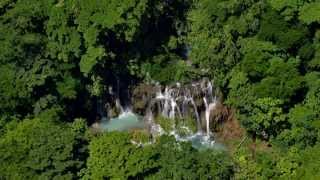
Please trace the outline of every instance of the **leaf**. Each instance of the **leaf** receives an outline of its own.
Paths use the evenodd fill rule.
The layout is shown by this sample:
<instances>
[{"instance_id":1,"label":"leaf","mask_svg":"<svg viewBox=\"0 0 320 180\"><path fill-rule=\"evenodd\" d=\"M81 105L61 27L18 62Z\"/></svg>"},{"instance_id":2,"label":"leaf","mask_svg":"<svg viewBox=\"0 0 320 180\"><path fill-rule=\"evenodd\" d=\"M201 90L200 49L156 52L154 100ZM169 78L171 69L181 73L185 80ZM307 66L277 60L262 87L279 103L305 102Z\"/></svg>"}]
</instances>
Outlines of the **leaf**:
<instances>
[{"instance_id":1,"label":"leaf","mask_svg":"<svg viewBox=\"0 0 320 180\"><path fill-rule=\"evenodd\" d=\"M318 0L317 2L307 3L303 6L299 14L299 19L303 22L307 24L310 24L314 22L320 23L320 3Z\"/></svg>"},{"instance_id":2,"label":"leaf","mask_svg":"<svg viewBox=\"0 0 320 180\"><path fill-rule=\"evenodd\" d=\"M85 74L89 74L94 66L106 55L105 53L105 49L101 47L89 47L86 54L82 56L80 63L80 70Z\"/></svg>"}]
</instances>

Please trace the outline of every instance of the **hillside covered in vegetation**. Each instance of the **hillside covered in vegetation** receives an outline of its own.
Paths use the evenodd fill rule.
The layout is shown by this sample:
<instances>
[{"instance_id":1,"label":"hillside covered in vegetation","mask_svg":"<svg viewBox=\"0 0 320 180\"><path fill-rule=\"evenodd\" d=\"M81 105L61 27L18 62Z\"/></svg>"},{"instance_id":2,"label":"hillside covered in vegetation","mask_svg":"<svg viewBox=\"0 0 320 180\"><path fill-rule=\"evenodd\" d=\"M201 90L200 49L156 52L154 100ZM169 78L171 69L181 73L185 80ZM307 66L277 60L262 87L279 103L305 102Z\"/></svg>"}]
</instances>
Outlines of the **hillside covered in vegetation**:
<instances>
[{"instance_id":1,"label":"hillside covered in vegetation","mask_svg":"<svg viewBox=\"0 0 320 180\"><path fill-rule=\"evenodd\" d=\"M320 0L0 0L0 179L203 179L320 179ZM201 124L201 116L207 123L207 132L212 131L214 139L224 146L223 150L210 149L198 150L188 141L181 141L169 134L151 138L148 128L106 132L94 128L102 119L101 105L115 118L121 113L111 107L122 104L143 117L155 87L176 84L172 91L180 94L179 90L201 79L205 79L209 85L214 84L214 93L220 104L210 115L203 91L193 104L193 114L199 110L199 115L187 118L181 116L182 122L197 130L195 123ZM172 125L166 117L156 117L154 123L160 124L162 128L179 127L179 120ZM176 104L172 103L173 112L164 112L174 118ZM143 142L140 146L132 142Z\"/></svg>"}]
</instances>

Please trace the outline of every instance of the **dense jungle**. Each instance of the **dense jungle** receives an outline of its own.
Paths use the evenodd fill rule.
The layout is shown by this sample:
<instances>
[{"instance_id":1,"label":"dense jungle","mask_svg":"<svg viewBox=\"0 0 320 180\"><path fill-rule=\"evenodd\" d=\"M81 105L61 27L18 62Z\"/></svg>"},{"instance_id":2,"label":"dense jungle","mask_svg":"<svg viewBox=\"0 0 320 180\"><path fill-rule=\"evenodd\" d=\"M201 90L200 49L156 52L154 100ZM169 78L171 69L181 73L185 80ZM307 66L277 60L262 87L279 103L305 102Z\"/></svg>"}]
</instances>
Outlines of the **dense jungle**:
<instances>
[{"instance_id":1,"label":"dense jungle","mask_svg":"<svg viewBox=\"0 0 320 180\"><path fill-rule=\"evenodd\" d=\"M320 179L320 0L0 0L0 179L16 180L33 179L151 179L291 179L303 180Z\"/></svg>"}]
</instances>

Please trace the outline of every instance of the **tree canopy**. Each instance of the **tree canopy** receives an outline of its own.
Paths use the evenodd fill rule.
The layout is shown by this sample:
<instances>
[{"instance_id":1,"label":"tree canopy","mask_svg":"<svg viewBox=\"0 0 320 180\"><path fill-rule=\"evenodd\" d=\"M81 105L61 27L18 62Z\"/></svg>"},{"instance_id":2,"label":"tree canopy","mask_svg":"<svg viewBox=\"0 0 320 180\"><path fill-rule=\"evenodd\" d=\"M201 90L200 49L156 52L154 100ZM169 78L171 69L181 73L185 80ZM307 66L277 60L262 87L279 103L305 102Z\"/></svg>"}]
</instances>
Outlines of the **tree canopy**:
<instances>
[{"instance_id":1,"label":"tree canopy","mask_svg":"<svg viewBox=\"0 0 320 180\"><path fill-rule=\"evenodd\" d=\"M318 179L320 127L320 0L120 0L0 0L0 170L0 179L53 179L57 178L72 179L134 178L161 179L312 179ZM197 152L189 143L177 143L170 137L162 137L149 146L138 147L132 143L132 133L113 133L91 134L86 127L97 120L97 104L113 88L131 90L138 84L156 82L166 84L191 82L202 77L206 77L214 82L215 87L220 91L222 104L235 111L235 117L247 133L249 143L228 154L214 151ZM120 87L119 81L126 85ZM257 143L263 147L256 148Z\"/></svg>"}]
</instances>

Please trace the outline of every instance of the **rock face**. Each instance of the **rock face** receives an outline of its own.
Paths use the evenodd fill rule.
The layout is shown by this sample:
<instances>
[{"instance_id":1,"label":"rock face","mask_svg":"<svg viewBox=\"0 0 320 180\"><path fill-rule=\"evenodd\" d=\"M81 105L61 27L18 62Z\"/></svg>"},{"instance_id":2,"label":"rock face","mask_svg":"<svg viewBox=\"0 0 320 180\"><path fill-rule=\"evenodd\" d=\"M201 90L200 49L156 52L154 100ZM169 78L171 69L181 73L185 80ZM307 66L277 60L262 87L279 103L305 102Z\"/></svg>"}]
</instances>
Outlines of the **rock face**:
<instances>
[{"instance_id":1,"label":"rock face","mask_svg":"<svg viewBox=\"0 0 320 180\"><path fill-rule=\"evenodd\" d=\"M153 85L149 84L141 84L139 85L133 89L131 100L132 104L132 108L133 112L135 112L141 115L144 115L146 110L148 106L148 104L151 100L151 99L155 98L155 94L157 87Z\"/></svg>"}]
</instances>

